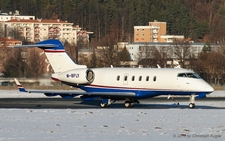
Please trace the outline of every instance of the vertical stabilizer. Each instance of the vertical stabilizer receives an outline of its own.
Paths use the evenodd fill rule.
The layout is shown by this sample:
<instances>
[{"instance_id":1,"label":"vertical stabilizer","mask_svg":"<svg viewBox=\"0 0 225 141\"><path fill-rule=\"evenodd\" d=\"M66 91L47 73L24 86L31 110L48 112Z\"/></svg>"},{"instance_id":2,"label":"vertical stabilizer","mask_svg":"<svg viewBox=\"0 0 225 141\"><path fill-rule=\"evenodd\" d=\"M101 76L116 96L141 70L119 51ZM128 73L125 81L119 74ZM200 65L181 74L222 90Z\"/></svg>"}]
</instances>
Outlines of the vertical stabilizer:
<instances>
[{"instance_id":1,"label":"vertical stabilizer","mask_svg":"<svg viewBox=\"0 0 225 141\"><path fill-rule=\"evenodd\" d=\"M55 73L58 73L73 69L86 68L88 67L84 65L79 65L74 63L74 62L68 55L65 51L65 50L62 44L59 40L44 40L46 41L39 42L33 45L25 45L13 46L16 48L21 48L25 47L29 48L34 47L38 47L44 50L45 54L53 69Z\"/></svg>"},{"instance_id":2,"label":"vertical stabilizer","mask_svg":"<svg viewBox=\"0 0 225 141\"><path fill-rule=\"evenodd\" d=\"M85 65L79 65L74 63L74 62L68 55L65 51L65 50L62 44L59 40L47 40L37 43L38 45L51 44L57 45L57 47L48 48L38 47L43 49L47 58L51 65L55 73L58 73L73 69L83 68L87 68L86 67Z\"/></svg>"}]
</instances>

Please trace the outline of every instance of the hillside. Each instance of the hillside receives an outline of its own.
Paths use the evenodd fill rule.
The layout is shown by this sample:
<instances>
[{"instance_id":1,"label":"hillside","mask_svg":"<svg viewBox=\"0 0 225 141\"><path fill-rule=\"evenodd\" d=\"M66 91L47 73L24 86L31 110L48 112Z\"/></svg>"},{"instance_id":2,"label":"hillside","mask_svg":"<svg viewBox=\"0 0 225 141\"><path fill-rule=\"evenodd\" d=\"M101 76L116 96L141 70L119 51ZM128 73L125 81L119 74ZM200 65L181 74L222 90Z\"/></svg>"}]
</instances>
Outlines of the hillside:
<instances>
[{"instance_id":1,"label":"hillside","mask_svg":"<svg viewBox=\"0 0 225 141\"><path fill-rule=\"evenodd\" d=\"M195 41L199 41L222 42L225 31L224 27L225 19L224 15L225 11L224 0L172 0L174 1L162 0L153 1L149 0L139 0L141 1L133 0L28 0L0 0L0 9L3 10L11 10L9 11L19 10L21 14L30 15L34 15L38 18L47 19L62 19L75 24L73 25L80 25L82 28L95 33L92 38L92 43L100 42L106 35L110 35L112 40L121 41L128 41L132 42L133 34L133 26L144 25L148 25L148 22L156 20L167 22L167 34L174 35L183 35L187 38L191 38Z\"/></svg>"}]
</instances>

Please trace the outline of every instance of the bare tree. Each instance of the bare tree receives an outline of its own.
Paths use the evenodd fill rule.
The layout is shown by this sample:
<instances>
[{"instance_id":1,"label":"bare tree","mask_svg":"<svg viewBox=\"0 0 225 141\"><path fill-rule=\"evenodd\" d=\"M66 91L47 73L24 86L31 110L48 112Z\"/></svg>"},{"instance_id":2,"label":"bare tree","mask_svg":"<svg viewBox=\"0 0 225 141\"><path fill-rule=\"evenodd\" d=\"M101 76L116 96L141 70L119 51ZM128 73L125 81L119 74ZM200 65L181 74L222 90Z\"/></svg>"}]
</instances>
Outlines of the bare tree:
<instances>
[{"instance_id":1,"label":"bare tree","mask_svg":"<svg viewBox=\"0 0 225 141\"><path fill-rule=\"evenodd\" d=\"M3 37L4 37L4 24L2 23L0 23L0 38Z\"/></svg>"},{"instance_id":2,"label":"bare tree","mask_svg":"<svg viewBox=\"0 0 225 141\"><path fill-rule=\"evenodd\" d=\"M156 67L157 65L157 64L163 67L167 66L166 65L167 55L167 49L168 51L167 47L159 46L161 47L155 46L151 46L147 43L146 42L143 46L139 46L139 53L137 53L136 57L139 62L139 65L141 65L145 67Z\"/></svg>"},{"instance_id":3,"label":"bare tree","mask_svg":"<svg viewBox=\"0 0 225 141\"><path fill-rule=\"evenodd\" d=\"M106 35L100 44L101 44L102 47L100 51L99 52L99 53L101 57L99 61L102 63L98 63L103 65L103 67L110 66L110 65L117 66L119 65L119 57L117 56L118 54L118 49L116 45L116 39L115 41L114 36Z\"/></svg>"},{"instance_id":4,"label":"bare tree","mask_svg":"<svg viewBox=\"0 0 225 141\"><path fill-rule=\"evenodd\" d=\"M26 76L29 77L33 77L37 78L44 73L44 67L45 65L44 58L41 56L40 55L41 50L37 48L31 48L33 49L29 49L27 50L26 61L27 65L26 72Z\"/></svg>"},{"instance_id":5,"label":"bare tree","mask_svg":"<svg viewBox=\"0 0 225 141\"><path fill-rule=\"evenodd\" d=\"M185 62L190 58L192 54L191 52L191 48L190 43L183 40L174 39L173 43L171 44L171 48L174 52L174 58L179 60L179 62L182 68L185 68Z\"/></svg>"},{"instance_id":6,"label":"bare tree","mask_svg":"<svg viewBox=\"0 0 225 141\"><path fill-rule=\"evenodd\" d=\"M17 49L7 48L7 54L6 52L7 57L5 61L3 63L4 72L3 72L5 77L25 77L25 73L26 65L24 58L22 56L22 51L21 49Z\"/></svg>"},{"instance_id":7,"label":"bare tree","mask_svg":"<svg viewBox=\"0 0 225 141\"><path fill-rule=\"evenodd\" d=\"M193 62L192 64L194 71L195 71L201 75L207 82L214 84L219 84L217 83L224 84L225 80L225 70L224 72L225 66L225 57L222 53L218 52L202 52L201 54L200 52L198 59Z\"/></svg>"},{"instance_id":8,"label":"bare tree","mask_svg":"<svg viewBox=\"0 0 225 141\"><path fill-rule=\"evenodd\" d=\"M71 44L64 43L64 46L66 51L71 58L73 60L77 63L79 63L75 61L77 61L76 58L76 54L77 46L74 44L71 45Z\"/></svg>"}]
</instances>

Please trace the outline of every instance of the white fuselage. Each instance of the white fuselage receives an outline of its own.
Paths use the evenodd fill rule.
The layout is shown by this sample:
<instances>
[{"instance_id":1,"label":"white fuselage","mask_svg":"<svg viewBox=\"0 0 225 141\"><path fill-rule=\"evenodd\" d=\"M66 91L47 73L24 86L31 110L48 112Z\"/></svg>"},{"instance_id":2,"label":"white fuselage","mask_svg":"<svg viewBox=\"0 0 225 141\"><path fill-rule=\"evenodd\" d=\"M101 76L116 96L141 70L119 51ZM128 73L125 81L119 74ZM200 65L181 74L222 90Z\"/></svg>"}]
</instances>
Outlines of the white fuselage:
<instances>
[{"instance_id":1,"label":"white fuselage","mask_svg":"<svg viewBox=\"0 0 225 141\"><path fill-rule=\"evenodd\" d=\"M144 91L145 94L149 92L149 94L155 94L152 96L163 94L187 95L194 94L205 93L209 93L213 91L212 87L202 79L200 77L196 78L190 77L179 77L178 74L197 74L192 71L185 69L163 68L94 68L90 70L93 70L94 78L92 82L84 84L78 82L78 78L86 78L85 73L87 69L75 69L62 74L58 79L63 82L67 82L77 84L73 85L89 92L131 92L140 93L141 96ZM66 77L66 75L74 73L80 77Z\"/></svg>"}]
</instances>

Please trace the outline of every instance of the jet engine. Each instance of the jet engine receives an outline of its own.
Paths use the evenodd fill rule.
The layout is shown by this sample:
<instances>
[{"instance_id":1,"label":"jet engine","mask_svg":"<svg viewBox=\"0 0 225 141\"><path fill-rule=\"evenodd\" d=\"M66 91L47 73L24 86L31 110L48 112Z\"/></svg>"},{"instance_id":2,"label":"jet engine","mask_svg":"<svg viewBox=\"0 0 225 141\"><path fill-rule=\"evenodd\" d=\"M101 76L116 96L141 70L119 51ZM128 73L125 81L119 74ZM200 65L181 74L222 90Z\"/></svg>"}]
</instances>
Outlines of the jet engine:
<instances>
[{"instance_id":1,"label":"jet engine","mask_svg":"<svg viewBox=\"0 0 225 141\"><path fill-rule=\"evenodd\" d=\"M94 73L91 69L87 69L86 68L82 69L76 69L63 72L58 74L57 78L58 80L70 83L77 84L89 84L93 82L94 80Z\"/></svg>"}]
</instances>

